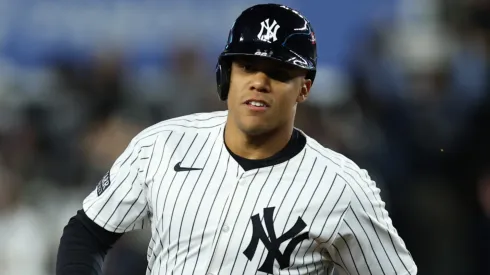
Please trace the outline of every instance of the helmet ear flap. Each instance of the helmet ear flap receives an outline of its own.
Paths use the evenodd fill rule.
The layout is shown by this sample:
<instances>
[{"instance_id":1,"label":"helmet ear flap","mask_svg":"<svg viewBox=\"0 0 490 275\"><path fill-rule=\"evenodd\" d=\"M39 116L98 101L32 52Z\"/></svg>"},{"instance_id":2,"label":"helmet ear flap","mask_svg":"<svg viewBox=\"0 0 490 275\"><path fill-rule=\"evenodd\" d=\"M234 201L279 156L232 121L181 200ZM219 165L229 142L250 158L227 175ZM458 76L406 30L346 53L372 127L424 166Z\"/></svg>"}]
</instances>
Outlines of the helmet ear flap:
<instances>
[{"instance_id":1,"label":"helmet ear flap","mask_svg":"<svg viewBox=\"0 0 490 275\"><path fill-rule=\"evenodd\" d=\"M217 86L217 90L220 100L225 101L227 100L230 86L231 68L230 64L222 58L219 58L219 60L216 66L216 74Z\"/></svg>"}]
</instances>

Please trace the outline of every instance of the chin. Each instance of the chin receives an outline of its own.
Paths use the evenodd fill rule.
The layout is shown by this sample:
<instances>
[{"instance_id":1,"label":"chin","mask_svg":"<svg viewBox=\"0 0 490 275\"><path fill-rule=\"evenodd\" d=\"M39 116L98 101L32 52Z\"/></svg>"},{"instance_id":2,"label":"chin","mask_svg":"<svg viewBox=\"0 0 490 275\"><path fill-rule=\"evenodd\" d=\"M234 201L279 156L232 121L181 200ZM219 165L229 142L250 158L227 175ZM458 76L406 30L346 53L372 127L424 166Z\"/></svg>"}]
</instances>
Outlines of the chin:
<instances>
[{"instance_id":1,"label":"chin","mask_svg":"<svg viewBox=\"0 0 490 275\"><path fill-rule=\"evenodd\" d=\"M268 120L262 117L254 116L243 116L239 117L236 117L233 119L236 126L241 132L247 135L252 136L257 136L265 134L272 131L274 127Z\"/></svg>"},{"instance_id":2,"label":"chin","mask_svg":"<svg viewBox=\"0 0 490 275\"><path fill-rule=\"evenodd\" d=\"M242 125L242 127L240 127L240 130L250 136L257 136L265 134L271 131L266 125Z\"/></svg>"},{"instance_id":3,"label":"chin","mask_svg":"<svg viewBox=\"0 0 490 275\"><path fill-rule=\"evenodd\" d=\"M267 133L269 132L271 132L263 129L247 129L242 131L247 134L249 136L262 136Z\"/></svg>"}]
</instances>

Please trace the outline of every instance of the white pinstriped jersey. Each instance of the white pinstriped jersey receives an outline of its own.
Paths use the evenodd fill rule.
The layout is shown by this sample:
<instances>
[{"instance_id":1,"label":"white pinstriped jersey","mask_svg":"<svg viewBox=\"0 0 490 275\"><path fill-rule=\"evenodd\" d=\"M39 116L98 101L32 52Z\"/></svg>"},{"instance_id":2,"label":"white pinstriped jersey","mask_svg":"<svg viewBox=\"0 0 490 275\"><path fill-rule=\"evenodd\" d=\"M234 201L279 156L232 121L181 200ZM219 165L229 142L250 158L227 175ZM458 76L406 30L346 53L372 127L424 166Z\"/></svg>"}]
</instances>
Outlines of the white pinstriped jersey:
<instances>
[{"instance_id":1,"label":"white pinstriped jersey","mask_svg":"<svg viewBox=\"0 0 490 275\"><path fill-rule=\"evenodd\" d=\"M366 172L344 156L325 148L308 136L305 148L298 154L287 161L273 166L244 171L226 149L223 137L227 111L188 115L164 121L146 129L135 137L98 186L83 202L83 208L88 216L107 230L119 233L149 227L152 233L147 254L148 263L147 275L236 274L332 274L334 269L340 274L417 274L417 268L392 223L381 199L379 190Z\"/></svg>"}]
</instances>

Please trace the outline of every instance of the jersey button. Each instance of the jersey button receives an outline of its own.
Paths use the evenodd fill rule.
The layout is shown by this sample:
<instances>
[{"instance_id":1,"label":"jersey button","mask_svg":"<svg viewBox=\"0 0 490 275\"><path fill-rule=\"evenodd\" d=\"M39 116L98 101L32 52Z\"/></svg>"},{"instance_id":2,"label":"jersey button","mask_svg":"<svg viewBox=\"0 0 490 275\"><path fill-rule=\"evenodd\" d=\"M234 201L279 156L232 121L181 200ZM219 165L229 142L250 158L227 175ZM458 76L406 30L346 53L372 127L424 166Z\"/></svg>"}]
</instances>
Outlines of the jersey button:
<instances>
[{"instance_id":1,"label":"jersey button","mask_svg":"<svg viewBox=\"0 0 490 275\"><path fill-rule=\"evenodd\" d=\"M222 229L222 231L226 233L227 232L228 232L230 228L229 227L228 225L224 225Z\"/></svg>"}]
</instances>

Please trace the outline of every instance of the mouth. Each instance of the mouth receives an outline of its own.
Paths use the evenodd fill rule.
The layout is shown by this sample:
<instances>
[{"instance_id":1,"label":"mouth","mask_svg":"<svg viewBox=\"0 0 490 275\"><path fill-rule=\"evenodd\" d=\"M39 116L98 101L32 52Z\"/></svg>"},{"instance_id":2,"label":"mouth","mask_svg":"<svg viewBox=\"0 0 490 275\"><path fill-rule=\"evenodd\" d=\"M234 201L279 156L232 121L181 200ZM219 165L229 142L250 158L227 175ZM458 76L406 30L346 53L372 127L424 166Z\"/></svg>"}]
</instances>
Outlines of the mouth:
<instances>
[{"instance_id":1,"label":"mouth","mask_svg":"<svg viewBox=\"0 0 490 275\"><path fill-rule=\"evenodd\" d=\"M250 99L244 102L244 103L248 108L249 109L253 111L258 111L258 112L262 111L266 111L270 106L268 103L262 100L252 99Z\"/></svg>"}]
</instances>

